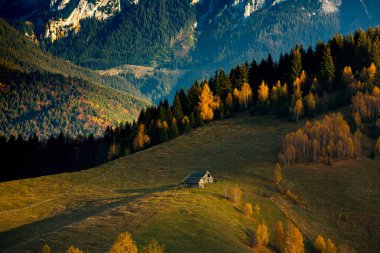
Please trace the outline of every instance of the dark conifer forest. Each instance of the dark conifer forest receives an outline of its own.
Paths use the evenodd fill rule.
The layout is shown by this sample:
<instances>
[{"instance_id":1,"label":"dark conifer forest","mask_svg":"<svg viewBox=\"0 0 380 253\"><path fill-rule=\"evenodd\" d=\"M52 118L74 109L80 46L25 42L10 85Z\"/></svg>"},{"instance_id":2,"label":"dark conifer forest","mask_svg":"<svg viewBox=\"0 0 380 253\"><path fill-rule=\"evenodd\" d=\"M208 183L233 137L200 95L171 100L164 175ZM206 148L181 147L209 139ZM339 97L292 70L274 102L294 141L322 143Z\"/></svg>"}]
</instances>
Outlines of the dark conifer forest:
<instances>
[{"instance_id":1,"label":"dark conifer forest","mask_svg":"<svg viewBox=\"0 0 380 253\"><path fill-rule=\"evenodd\" d=\"M292 121L297 121L304 117L312 118L321 113L351 104L354 94L357 102L361 94L372 94L379 83L379 76L377 72L380 62L380 27L375 27L367 31L359 30L352 34L344 36L337 34L326 43L319 41L314 48L303 48L300 44L282 56L275 63L270 55L260 62L253 61L236 66L229 71L219 70L208 80L197 81L186 91L182 89L176 93L172 106L166 100L142 110L137 120L132 123L122 123L115 127L107 127L104 136L96 138L92 135L80 134L75 138L57 132L48 138L39 138L34 134L33 123L25 132L30 136L20 136L2 137L0 146L5 166L2 166L1 179L6 180L89 168L109 160L141 150L172 139L212 120L232 117L235 113L246 110L252 115L263 115L272 113L279 117L287 118ZM21 80L30 79L37 83L41 80L61 81L63 77L36 73L27 75L18 74ZM376 121L376 117L371 117L363 113L356 117L369 121ZM43 117L57 122L57 126L65 126L64 122L59 124L60 117L53 117L47 115ZM9 94L9 86L2 86L2 96ZM10 98L16 108L20 108L20 100ZM362 112L362 106L358 101L355 112ZM33 108L42 107L47 105L35 104ZM65 81L76 83L76 79L70 79ZM30 89L20 89L27 94ZM74 112L68 117L78 117ZM355 119L350 126L355 129ZM8 75L2 75L3 83ZM6 112L2 109L3 118ZM46 91L45 96L51 96ZM18 113L23 114L21 109Z\"/></svg>"}]
</instances>

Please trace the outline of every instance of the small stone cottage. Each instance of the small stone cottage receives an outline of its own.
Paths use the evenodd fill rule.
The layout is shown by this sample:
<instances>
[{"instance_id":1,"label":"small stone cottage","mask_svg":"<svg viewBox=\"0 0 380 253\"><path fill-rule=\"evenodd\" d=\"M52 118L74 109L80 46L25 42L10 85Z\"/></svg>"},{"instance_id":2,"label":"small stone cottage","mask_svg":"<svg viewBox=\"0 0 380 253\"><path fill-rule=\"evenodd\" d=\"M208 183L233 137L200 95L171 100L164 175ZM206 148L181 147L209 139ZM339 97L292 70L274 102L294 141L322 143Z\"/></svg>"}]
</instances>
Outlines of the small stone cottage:
<instances>
[{"instance_id":1,"label":"small stone cottage","mask_svg":"<svg viewBox=\"0 0 380 253\"><path fill-rule=\"evenodd\" d=\"M208 171L197 171L199 172L194 172L190 173L186 178L185 176L184 182L187 188L204 188L205 184L209 183L213 183L213 178L210 172Z\"/></svg>"}]
</instances>

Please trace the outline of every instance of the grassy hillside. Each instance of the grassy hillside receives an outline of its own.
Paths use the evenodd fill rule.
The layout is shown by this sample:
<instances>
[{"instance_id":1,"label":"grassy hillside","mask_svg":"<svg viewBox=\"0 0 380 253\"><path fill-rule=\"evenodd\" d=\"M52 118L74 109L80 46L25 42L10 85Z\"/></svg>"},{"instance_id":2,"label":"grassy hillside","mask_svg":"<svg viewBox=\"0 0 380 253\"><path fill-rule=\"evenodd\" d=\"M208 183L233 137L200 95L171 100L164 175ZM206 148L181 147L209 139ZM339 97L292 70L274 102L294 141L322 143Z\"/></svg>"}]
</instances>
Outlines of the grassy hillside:
<instances>
[{"instance_id":1,"label":"grassy hillside","mask_svg":"<svg viewBox=\"0 0 380 253\"><path fill-rule=\"evenodd\" d=\"M335 163L330 167L320 165L296 166L285 170L286 183L299 197L301 202L297 204L276 192L272 183L272 169L278 152L281 148L284 134L299 127L303 122L298 124L276 119L271 116L259 117L240 115L230 119L211 123L174 140L86 171L1 183L0 188L0 245L2 252L28 252L39 251L44 243L48 243L54 251L64 251L71 243L88 252L105 252L119 233L125 231L131 232L139 245L146 244L147 240L154 238L166 246L166 252L249 252L247 232L255 229L263 220L267 223L271 232L277 220L292 220L300 228L306 241L306 252L310 252L310 242L319 233L333 239L336 244L347 243L354 246L358 252L372 252L376 247L376 239L380 234L380 217L378 211L379 203L376 198L380 191L378 183L380 164L378 159L372 160L364 157L360 160ZM176 186L191 170L210 170L217 182L203 189L187 189ZM228 196L236 185L244 191L244 200L260 205L261 211L250 220L241 212L242 206L235 206L231 201L224 199L225 189Z\"/></svg>"},{"instance_id":2,"label":"grassy hillside","mask_svg":"<svg viewBox=\"0 0 380 253\"><path fill-rule=\"evenodd\" d=\"M42 51L24 36L20 34L0 18L0 91L1 95L0 108L1 135L6 135L23 133L24 137L35 133L46 138L53 134L64 132L69 135L88 134L92 133L100 135L108 124L115 125L120 122L131 121L137 117L140 110L150 104L149 100L142 96L138 90L123 78L102 76L91 70L77 66L65 60L54 57Z\"/></svg>"}]
</instances>

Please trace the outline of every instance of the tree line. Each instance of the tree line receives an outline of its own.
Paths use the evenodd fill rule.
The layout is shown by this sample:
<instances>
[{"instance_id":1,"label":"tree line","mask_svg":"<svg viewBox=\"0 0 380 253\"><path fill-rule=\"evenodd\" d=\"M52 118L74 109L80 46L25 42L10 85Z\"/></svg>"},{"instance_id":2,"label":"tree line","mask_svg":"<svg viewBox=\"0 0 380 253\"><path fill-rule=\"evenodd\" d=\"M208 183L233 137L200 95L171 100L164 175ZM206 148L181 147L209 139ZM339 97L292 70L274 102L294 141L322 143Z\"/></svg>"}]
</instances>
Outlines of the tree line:
<instances>
[{"instance_id":1,"label":"tree line","mask_svg":"<svg viewBox=\"0 0 380 253\"><path fill-rule=\"evenodd\" d=\"M172 105L166 100L142 110L137 121L107 128L103 136L96 139L91 136L77 138L59 137L57 132L46 141L36 140L35 136L3 138L1 144L5 157L6 172L2 172L2 178L16 178L77 169L84 169L120 156L141 150L177 137L211 120L229 117L239 111L249 110L251 115L273 113L278 116L297 121L303 117L313 117L317 114L349 104L358 87L362 87L360 91L371 90L378 82L377 68L380 62L380 27L366 31L359 30L349 36L336 35L326 43L319 41L314 49L310 47L305 51L301 46L297 46L288 54L282 55L276 64L270 55L259 63L255 61L236 66L227 73L222 69L216 72L209 80L195 81L187 91L182 89L176 93ZM355 143L354 139L343 130L344 137L327 141L312 137L305 143L317 141L316 145L299 146L304 150L301 156L294 157L294 152L288 152L291 156L286 158L288 164L298 159L311 160L320 158L327 154L332 157L352 157L350 139ZM18 160L20 156L26 157L25 164L21 164ZM63 146L67 148L54 148L54 144ZM96 160L87 153L96 154ZM91 152L85 149L89 146L93 147ZM32 145L39 145L36 150ZM343 129L347 128L341 121ZM32 164L38 164L31 169ZM311 149L316 146L320 149Z\"/></svg>"}]
</instances>

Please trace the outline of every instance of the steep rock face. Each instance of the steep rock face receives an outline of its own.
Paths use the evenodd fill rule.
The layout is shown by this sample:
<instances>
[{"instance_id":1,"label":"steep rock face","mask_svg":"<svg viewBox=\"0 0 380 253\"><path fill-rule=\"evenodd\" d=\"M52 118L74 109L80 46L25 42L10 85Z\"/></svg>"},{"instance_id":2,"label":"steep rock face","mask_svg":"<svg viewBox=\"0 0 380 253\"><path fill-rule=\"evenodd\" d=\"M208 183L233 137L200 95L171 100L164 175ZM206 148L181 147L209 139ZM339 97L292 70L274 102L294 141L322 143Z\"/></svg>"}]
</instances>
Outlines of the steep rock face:
<instances>
[{"instance_id":1,"label":"steep rock face","mask_svg":"<svg viewBox=\"0 0 380 253\"><path fill-rule=\"evenodd\" d=\"M49 38L53 42L58 39L67 36L69 32L73 31L78 32L80 29L80 21L84 19L91 18L95 18L99 20L105 20L113 16L121 10L121 5L120 0L80 0L76 7L67 18L61 18L58 20L50 19L46 27L45 34L45 38ZM61 11L68 7L67 6L71 0L52 0L50 4L51 11Z\"/></svg>"}]
</instances>

